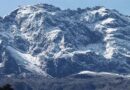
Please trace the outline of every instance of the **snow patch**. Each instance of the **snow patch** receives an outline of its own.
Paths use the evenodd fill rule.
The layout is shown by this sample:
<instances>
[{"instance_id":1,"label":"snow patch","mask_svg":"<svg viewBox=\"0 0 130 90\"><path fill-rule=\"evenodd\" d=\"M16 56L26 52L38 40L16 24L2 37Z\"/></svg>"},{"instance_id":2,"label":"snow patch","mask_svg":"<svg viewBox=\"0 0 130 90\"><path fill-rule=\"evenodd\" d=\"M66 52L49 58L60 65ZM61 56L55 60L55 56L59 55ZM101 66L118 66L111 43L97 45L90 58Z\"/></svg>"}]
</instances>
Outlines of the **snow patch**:
<instances>
[{"instance_id":1,"label":"snow patch","mask_svg":"<svg viewBox=\"0 0 130 90\"><path fill-rule=\"evenodd\" d=\"M65 42L64 37L63 35L61 42L60 41L60 46L61 50L65 49L65 44L64 40Z\"/></svg>"},{"instance_id":2,"label":"snow patch","mask_svg":"<svg viewBox=\"0 0 130 90\"><path fill-rule=\"evenodd\" d=\"M88 71L82 71L77 74L96 74L96 72Z\"/></svg>"},{"instance_id":3,"label":"snow patch","mask_svg":"<svg viewBox=\"0 0 130 90\"><path fill-rule=\"evenodd\" d=\"M101 24L103 25L108 24L113 22L115 20L112 18L107 18L107 19L102 21Z\"/></svg>"},{"instance_id":4,"label":"snow patch","mask_svg":"<svg viewBox=\"0 0 130 90\"><path fill-rule=\"evenodd\" d=\"M115 48L108 46L107 45L106 50L104 56L105 57L108 59L111 59L114 53L115 49Z\"/></svg>"},{"instance_id":5,"label":"snow patch","mask_svg":"<svg viewBox=\"0 0 130 90\"><path fill-rule=\"evenodd\" d=\"M2 63L0 63L0 68L4 67L4 64Z\"/></svg>"},{"instance_id":6,"label":"snow patch","mask_svg":"<svg viewBox=\"0 0 130 90\"><path fill-rule=\"evenodd\" d=\"M35 72L41 74L45 76L47 76L47 75L40 67L41 64L38 58L36 57L31 56L30 54L26 54L22 53L15 49L10 46L8 46L7 49L16 60L16 62L20 65L24 67L28 70L32 72Z\"/></svg>"},{"instance_id":7,"label":"snow patch","mask_svg":"<svg viewBox=\"0 0 130 90\"><path fill-rule=\"evenodd\" d=\"M130 54L126 54L122 53L123 56L130 58Z\"/></svg>"},{"instance_id":8,"label":"snow patch","mask_svg":"<svg viewBox=\"0 0 130 90\"><path fill-rule=\"evenodd\" d=\"M110 41L112 40L108 41L107 40L106 47L106 51L104 53L104 57L108 58L106 59L111 59L116 50L116 49L113 44L116 42L114 41ZM106 37L108 38L108 40L112 38L110 38Z\"/></svg>"},{"instance_id":9,"label":"snow patch","mask_svg":"<svg viewBox=\"0 0 130 90\"><path fill-rule=\"evenodd\" d=\"M111 59L113 55L117 49L118 48L114 46L114 43L116 43L116 41L112 39L114 39L113 35L114 36L113 32L116 32L118 30L115 28L107 28L105 31L106 35L104 39L104 40L106 43L106 51L104 53L104 57L108 59Z\"/></svg>"},{"instance_id":10,"label":"snow patch","mask_svg":"<svg viewBox=\"0 0 130 90\"><path fill-rule=\"evenodd\" d=\"M114 32L118 30L114 28L108 28L106 31L107 34L113 33Z\"/></svg>"},{"instance_id":11,"label":"snow patch","mask_svg":"<svg viewBox=\"0 0 130 90\"><path fill-rule=\"evenodd\" d=\"M87 71L82 71L77 74L82 74L80 75L85 74L98 75L108 75L119 76L123 76L115 73L103 72L99 72Z\"/></svg>"},{"instance_id":12,"label":"snow patch","mask_svg":"<svg viewBox=\"0 0 130 90\"><path fill-rule=\"evenodd\" d=\"M98 43L94 44L89 44L85 47L81 47L81 49L80 47L81 51L89 51L94 52L98 54L103 54L104 48L105 48L102 43Z\"/></svg>"},{"instance_id":13,"label":"snow patch","mask_svg":"<svg viewBox=\"0 0 130 90\"><path fill-rule=\"evenodd\" d=\"M98 13L102 16L104 16L108 13L104 12L107 10L103 7L97 10L92 11L91 13L94 14Z\"/></svg>"},{"instance_id":14,"label":"snow patch","mask_svg":"<svg viewBox=\"0 0 130 90\"><path fill-rule=\"evenodd\" d=\"M52 41L56 38L59 32L61 32L61 30L55 29L57 30L53 30L47 33L47 38Z\"/></svg>"},{"instance_id":15,"label":"snow patch","mask_svg":"<svg viewBox=\"0 0 130 90\"><path fill-rule=\"evenodd\" d=\"M0 38L0 43L1 45L2 41Z\"/></svg>"}]
</instances>

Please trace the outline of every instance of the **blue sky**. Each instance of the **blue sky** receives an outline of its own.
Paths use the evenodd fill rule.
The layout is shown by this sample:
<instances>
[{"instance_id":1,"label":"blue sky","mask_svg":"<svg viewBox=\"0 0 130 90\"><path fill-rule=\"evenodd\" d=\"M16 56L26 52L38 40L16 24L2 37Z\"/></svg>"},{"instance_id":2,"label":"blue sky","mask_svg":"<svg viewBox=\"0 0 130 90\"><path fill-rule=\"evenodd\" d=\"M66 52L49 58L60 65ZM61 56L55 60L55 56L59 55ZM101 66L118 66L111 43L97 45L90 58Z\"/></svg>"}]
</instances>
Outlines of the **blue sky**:
<instances>
[{"instance_id":1,"label":"blue sky","mask_svg":"<svg viewBox=\"0 0 130 90\"><path fill-rule=\"evenodd\" d=\"M78 8L79 7L83 8L87 7L100 6L104 6L111 9L115 9L122 13L130 16L130 0L1 0L0 3L0 16L4 16L8 14L12 11L16 9L19 5L31 5L39 3L46 3L54 5L59 7L63 9L69 8L74 9Z\"/></svg>"}]
</instances>

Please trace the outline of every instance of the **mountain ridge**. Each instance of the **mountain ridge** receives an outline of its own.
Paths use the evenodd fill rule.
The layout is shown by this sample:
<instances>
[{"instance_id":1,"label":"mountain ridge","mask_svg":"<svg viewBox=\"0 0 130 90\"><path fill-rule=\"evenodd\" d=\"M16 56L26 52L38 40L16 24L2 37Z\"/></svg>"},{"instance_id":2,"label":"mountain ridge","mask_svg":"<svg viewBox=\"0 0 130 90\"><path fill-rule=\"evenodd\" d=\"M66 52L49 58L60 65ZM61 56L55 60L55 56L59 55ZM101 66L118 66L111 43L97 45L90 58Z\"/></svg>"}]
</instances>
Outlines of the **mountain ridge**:
<instances>
[{"instance_id":1,"label":"mountain ridge","mask_svg":"<svg viewBox=\"0 0 130 90\"><path fill-rule=\"evenodd\" d=\"M0 51L1 49L0 56L0 73L6 75L11 74L15 74L17 75L27 73L25 74L31 73L45 76L60 77L64 77L81 71L88 70L98 72L109 72L123 74L129 74L130 72L129 68L130 68L129 62L130 56L130 50L129 46L130 38L130 18L114 10L107 9L104 7L98 7L82 9L72 10L68 9L66 10L62 10L58 8L51 5L43 4L39 4L31 6L24 6L17 9L2 19L0 19Z\"/></svg>"}]
</instances>

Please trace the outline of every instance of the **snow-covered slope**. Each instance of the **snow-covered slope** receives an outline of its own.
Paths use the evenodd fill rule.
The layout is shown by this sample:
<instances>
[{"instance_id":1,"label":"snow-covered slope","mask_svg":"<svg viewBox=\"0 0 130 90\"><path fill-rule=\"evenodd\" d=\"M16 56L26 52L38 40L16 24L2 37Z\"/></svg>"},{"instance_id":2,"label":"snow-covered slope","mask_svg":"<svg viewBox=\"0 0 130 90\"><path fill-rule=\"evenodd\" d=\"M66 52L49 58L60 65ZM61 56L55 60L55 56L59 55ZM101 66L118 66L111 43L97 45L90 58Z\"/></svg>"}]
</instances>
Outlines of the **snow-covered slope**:
<instances>
[{"instance_id":1,"label":"snow-covered slope","mask_svg":"<svg viewBox=\"0 0 130 90\"><path fill-rule=\"evenodd\" d=\"M81 9L73 10L67 9L69 10L62 10L56 7L50 5L44 4L39 4L32 6L24 6L20 7L8 15L3 18L0 18L0 74L14 74L31 73L35 74L46 75L44 76L50 75L54 77L61 77L73 74L85 70L95 71L102 72L109 72L126 74L130 74L130 18L126 16L119 13L118 11L114 10L107 9L103 7L99 7Z\"/></svg>"}]
</instances>

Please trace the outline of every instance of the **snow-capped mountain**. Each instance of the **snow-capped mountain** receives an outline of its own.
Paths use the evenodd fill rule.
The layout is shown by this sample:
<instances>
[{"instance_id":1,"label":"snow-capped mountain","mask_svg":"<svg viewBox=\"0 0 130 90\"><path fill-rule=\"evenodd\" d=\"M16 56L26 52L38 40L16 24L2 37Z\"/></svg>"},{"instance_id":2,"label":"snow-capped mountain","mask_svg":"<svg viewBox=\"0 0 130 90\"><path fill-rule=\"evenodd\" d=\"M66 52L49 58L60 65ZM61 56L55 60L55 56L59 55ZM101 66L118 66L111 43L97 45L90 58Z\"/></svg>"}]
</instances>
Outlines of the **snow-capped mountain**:
<instances>
[{"instance_id":1,"label":"snow-capped mountain","mask_svg":"<svg viewBox=\"0 0 130 90\"><path fill-rule=\"evenodd\" d=\"M44 4L39 4L32 6L24 6L20 7L8 15L3 18L0 18L0 74L3 75L13 74L17 75L22 74L35 74L47 76L58 77L62 77L83 71L88 70L98 72L106 72L122 74L129 74L130 72L130 17L121 14L115 10L106 9L105 7L99 7L81 9L73 10L68 9L66 10L62 10L59 8L50 5Z\"/></svg>"}]
</instances>

